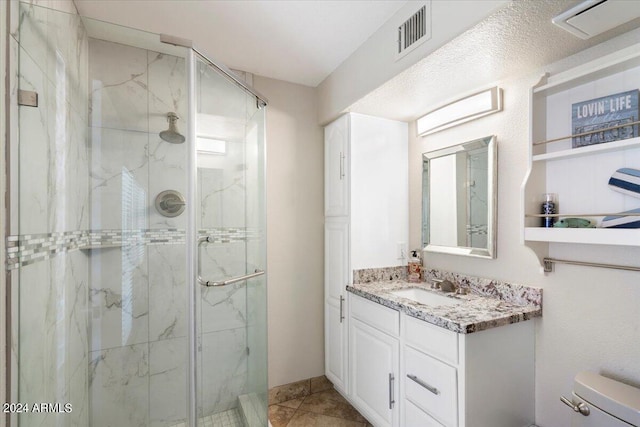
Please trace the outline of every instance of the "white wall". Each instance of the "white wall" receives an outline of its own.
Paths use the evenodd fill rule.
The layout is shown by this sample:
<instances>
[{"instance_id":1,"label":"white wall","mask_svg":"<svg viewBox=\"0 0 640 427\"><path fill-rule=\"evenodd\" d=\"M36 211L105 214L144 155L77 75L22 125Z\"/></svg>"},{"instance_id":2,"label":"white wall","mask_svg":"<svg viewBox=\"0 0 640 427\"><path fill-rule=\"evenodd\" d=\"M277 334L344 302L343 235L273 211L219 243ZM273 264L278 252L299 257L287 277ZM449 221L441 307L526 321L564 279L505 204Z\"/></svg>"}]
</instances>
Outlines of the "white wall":
<instances>
[{"instance_id":1,"label":"white wall","mask_svg":"<svg viewBox=\"0 0 640 427\"><path fill-rule=\"evenodd\" d=\"M325 124L333 120L350 105L402 71L408 68L452 39L477 23L508 2L504 0L486 0L482 1L468 0L447 1L439 0L427 1L427 7L431 7L431 38L402 58L396 61L398 27L426 3L422 1L409 1L330 75L319 86L319 122Z\"/></svg>"},{"instance_id":2,"label":"white wall","mask_svg":"<svg viewBox=\"0 0 640 427\"><path fill-rule=\"evenodd\" d=\"M317 123L317 89L258 76L254 76L253 86L269 100L267 112L267 167L268 291L269 387L280 385L324 374L323 309L323 273L324 254L323 213L324 169L323 130Z\"/></svg>"},{"instance_id":3,"label":"white wall","mask_svg":"<svg viewBox=\"0 0 640 427\"><path fill-rule=\"evenodd\" d=\"M392 121L356 114L350 114L350 139L348 153L349 164L348 168L350 201L350 233L349 250L351 258L350 270L406 265L409 254L407 243L409 235L408 226L408 157L408 125L404 122ZM400 256L399 244L402 248L403 256Z\"/></svg>"},{"instance_id":4,"label":"white wall","mask_svg":"<svg viewBox=\"0 0 640 427\"><path fill-rule=\"evenodd\" d=\"M520 188L527 169L527 154L529 139L529 89L538 79L543 71L557 71L597 57L640 40L640 29L588 50L557 64L498 82L504 90L504 111L463 125L422 138L415 136L415 125L410 126L409 168L411 245L417 245L420 239L421 197L421 153L495 133L498 140L498 229L497 260L487 260L440 254L425 253L426 266L467 274L544 287L543 318L536 320L536 423L542 427L563 427L569 425L570 410L558 400L561 395L570 396L574 375L581 370L593 370L640 387L640 315L638 309L640 298L640 273L576 266L556 265L554 274L542 275L536 256L520 242ZM550 252L552 257L620 264L637 265L640 258L640 248L603 247L583 245L564 244L554 246ZM437 72L445 75L451 71L447 67Z\"/></svg>"}]
</instances>

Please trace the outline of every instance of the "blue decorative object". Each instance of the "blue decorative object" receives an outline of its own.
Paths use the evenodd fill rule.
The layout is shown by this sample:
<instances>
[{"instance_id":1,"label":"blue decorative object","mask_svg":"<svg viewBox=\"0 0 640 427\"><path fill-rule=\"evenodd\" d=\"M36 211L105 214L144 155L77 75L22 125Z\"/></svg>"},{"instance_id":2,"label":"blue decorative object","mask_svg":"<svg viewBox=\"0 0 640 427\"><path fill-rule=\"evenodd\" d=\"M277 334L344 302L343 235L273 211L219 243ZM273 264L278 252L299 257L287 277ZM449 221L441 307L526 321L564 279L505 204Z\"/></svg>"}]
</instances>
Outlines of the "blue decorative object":
<instances>
[{"instance_id":1,"label":"blue decorative object","mask_svg":"<svg viewBox=\"0 0 640 427\"><path fill-rule=\"evenodd\" d=\"M638 121L639 113L639 92L638 89L572 104L572 124L573 134L591 133L573 138L572 143L573 148L638 137L638 125L630 125L607 130L605 129Z\"/></svg>"},{"instance_id":2,"label":"blue decorative object","mask_svg":"<svg viewBox=\"0 0 640 427\"><path fill-rule=\"evenodd\" d=\"M633 197L640 198L640 170L629 168L620 168L611 177L608 183L609 187L613 190Z\"/></svg>"},{"instance_id":3,"label":"blue decorative object","mask_svg":"<svg viewBox=\"0 0 640 427\"><path fill-rule=\"evenodd\" d=\"M633 229L640 228L640 208L632 210L623 212L624 213L638 213L638 216L606 216L603 220L601 226L605 228L622 228Z\"/></svg>"}]
</instances>

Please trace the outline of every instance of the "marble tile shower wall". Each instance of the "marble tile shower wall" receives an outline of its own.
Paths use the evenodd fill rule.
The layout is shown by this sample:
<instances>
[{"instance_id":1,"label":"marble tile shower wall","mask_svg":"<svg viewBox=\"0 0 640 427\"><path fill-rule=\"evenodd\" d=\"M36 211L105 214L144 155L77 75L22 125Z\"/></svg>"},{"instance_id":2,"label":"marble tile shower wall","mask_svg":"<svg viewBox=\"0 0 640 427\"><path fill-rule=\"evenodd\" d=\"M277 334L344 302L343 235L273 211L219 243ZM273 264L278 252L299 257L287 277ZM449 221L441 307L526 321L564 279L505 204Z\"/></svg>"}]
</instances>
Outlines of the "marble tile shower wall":
<instances>
[{"instance_id":1,"label":"marble tile shower wall","mask_svg":"<svg viewBox=\"0 0 640 427\"><path fill-rule=\"evenodd\" d=\"M150 245L142 243L92 251L90 272L91 338L91 425L171 425L185 419L187 326L184 244ZM166 114L171 111L186 119L186 85L184 59L96 39L89 39L91 167L91 230L117 229L128 230L143 229L185 232L186 215L166 219L153 209L155 196L168 188L186 193L186 144L169 144L158 137L159 132L167 128ZM245 392L247 380L246 292L240 284L222 289L201 289L197 318L201 338L199 359L202 389L198 415L203 416L237 406L237 396ZM201 224L204 229L244 229L244 193L243 144L228 142L226 157L208 162L209 168L201 167L198 171ZM246 240L225 239L201 246L201 276L212 279L245 274ZM186 132L185 119L178 121L179 131Z\"/></svg>"},{"instance_id":2,"label":"marble tile shower wall","mask_svg":"<svg viewBox=\"0 0 640 427\"><path fill-rule=\"evenodd\" d=\"M62 233L87 229L89 205L87 131L88 37L78 16L16 2L12 8L19 16L12 16L11 63L19 64L10 77L20 89L37 91L39 107L16 106L18 122L12 125L19 130L19 137L12 131L11 145L12 161L20 167L12 167L12 206L19 206L19 222L12 211L11 235L20 235ZM87 426L89 417L88 385L89 381L88 292L88 256L78 251L21 267L12 272L11 285L13 289L12 311L20 316L12 322L12 344L18 369L14 374L19 384L14 384L13 391L18 393L17 402L73 402L73 412L69 414L23 414L20 419L20 426L52 425Z\"/></svg>"},{"instance_id":3,"label":"marble tile shower wall","mask_svg":"<svg viewBox=\"0 0 640 427\"><path fill-rule=\"evenodd\" d=\"M184 281L184 244L154 246L142 240L122 246L91 251L89 303L92 311L90 326L90 394L92 426L123 425L171 425L184 419L186 414L186 285ZM186 223L184 215L173 218L163 217L153 209L155 196L167 188L186 193L186 145L170 144L159 139L159 132L167 128L166 113L175 112L180 117L179 128L184 131L186 112L186 83L184 59L133 47L89 38L89 97L91 230L181 230L183 235Z\"/></svg>"},{"instance_id":4,"label":"marble tile shower wall","mask_svg":"<svg viewBox=\"0 0 640 427\"><path fill-rule=\"evenodd\" d=\"M237 406L237 396L248 393L248 381L247 326L248 318L247 307L251 305L247 298L247 284L239 283L222 288L200 288L199 309L201 316L198 320L202 349L200 354L202 390L199 406L201 416L226 410ZM244 157L245 144L236 137L228 139L225 157L210 155L208 159L202 159L198 169L198 182L201 224L206 229L233 227L244 230L247 225L245 208L247 196ZM246 240L206 244L201 247L201 275L206 278L232 277L241 275L258 266L247 265L248 245L254 240L248 235Z\"/></svg>"}]
</instances>

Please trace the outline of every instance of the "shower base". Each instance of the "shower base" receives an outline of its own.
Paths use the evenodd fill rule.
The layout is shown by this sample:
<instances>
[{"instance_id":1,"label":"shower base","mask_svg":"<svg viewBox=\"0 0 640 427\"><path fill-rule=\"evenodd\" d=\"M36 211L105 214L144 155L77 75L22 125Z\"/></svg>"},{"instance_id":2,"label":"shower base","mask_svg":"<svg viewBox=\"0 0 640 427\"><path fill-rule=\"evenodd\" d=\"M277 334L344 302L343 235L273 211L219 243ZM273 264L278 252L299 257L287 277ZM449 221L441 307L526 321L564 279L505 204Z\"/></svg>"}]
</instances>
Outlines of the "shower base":
<instances>
[{"instance_id":1,"label":"shower base","mask_svg":"<svg viewBox=\"0 0 640 427\"><path fill-rule=\"evenodd\" d=\"M233 408L233 409L203 417L198 420L198 427L245 427L240 414L237 408ZM182 422L171 427L185 427L188 425Z\"/></svg>"}]
</instances>

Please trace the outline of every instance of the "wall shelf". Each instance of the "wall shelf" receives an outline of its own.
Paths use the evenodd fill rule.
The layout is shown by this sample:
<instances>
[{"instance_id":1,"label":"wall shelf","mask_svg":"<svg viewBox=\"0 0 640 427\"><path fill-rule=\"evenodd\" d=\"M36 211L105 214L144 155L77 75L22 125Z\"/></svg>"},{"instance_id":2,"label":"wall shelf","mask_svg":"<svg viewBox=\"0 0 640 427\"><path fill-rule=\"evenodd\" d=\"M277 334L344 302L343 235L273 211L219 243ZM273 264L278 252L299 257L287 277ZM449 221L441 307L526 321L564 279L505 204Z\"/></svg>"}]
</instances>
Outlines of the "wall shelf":
<instances>
[{"instance_id":1,"label":"wall shelf","mask_svg":"<svg viewBox=\"0 0 640 427\"><path fill-rule=\"evenodd\" d=\"M640 229L584 228L539 228L540 220L538 216L543 193L557 193L559 202L559 217L576 216L594 218L602 215L567 215L566 212L623 212L640 207L638 199L612 191L608 184L610 177L617 169L625 167L640 169L640 137L576 148L572 148L572 134L580 133L572 128L572 105L578 103L640 88L640 43L638 43L555 75L546 74L530 89L530 138L528 171L522 187L521 208L522 239L524 244L536 253L542 266L549 255L550 248L558 244L601 245L625 247L640 247Z\"/></svg>"},{"instance_id":2,"label":"wall shelf","mask_svg":"<svg viewBox=\"0 0 640 427\"><path fill-rule=\"evenodd\" d=\"M565 159L572 158L600 153L612 152L629 149L640 148L640 137L637 137L624 140L582 147L574 149L555 151L543 154L533 155L532 162Z\"/></svg>"},{"instance_id":3,"label":"wall shelf","mask_svg":"<svg viewBox=\"0 0 640 427\"><path fill-rule=\"evenodd\" d=\"M568 243L591 244L627 246L640 246L640 229L621 229L593 228L555 228L533 227L525 227L525 241L545 242Z\"/></svg>"}]
</instances>

